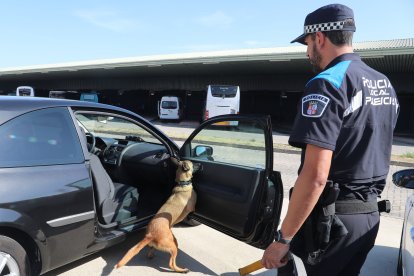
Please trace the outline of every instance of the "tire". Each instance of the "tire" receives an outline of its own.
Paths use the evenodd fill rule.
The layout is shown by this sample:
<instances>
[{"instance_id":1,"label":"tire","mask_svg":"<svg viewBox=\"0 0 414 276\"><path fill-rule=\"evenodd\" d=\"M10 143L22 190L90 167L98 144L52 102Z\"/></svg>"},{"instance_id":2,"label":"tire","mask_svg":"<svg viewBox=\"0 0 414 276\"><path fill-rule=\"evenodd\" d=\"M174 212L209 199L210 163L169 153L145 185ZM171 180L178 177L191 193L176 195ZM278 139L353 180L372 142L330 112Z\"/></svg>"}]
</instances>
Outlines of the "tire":
<instances>
[{"instance_id":1,"label":"tire","mask_svg":"<svg viewBox=\"0 0 414 276\"><path fill-rule=\"evenodd\" d=\"M17 242L9 237L0 235L0 263L6 259L6 264L4 268L0 271L0 275L5 275L12 274L18 276L22 276L31 275L30 265L29 258L26 252L22 246Z\"/></svg>"}]
</instances>

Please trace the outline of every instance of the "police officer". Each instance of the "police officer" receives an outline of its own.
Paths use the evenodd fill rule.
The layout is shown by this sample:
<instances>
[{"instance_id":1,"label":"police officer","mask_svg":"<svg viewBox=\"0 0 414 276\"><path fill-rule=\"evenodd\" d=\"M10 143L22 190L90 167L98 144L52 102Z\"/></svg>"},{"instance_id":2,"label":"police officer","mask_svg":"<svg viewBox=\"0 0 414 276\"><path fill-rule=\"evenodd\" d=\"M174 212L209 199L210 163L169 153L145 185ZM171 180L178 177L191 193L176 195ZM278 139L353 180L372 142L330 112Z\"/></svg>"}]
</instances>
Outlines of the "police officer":
<instances>
[{"instance_id":1,"label":"police officer","mask_svg":"<svg viewBox=\"0 0 414 276\"><path fill-rule=\"evenodd\" d=\"M376 202L384 187L389 168L393 132L399 112L399 106L395 91L387 77L366 65L357 54L353 53L352 38L356 29L352 9L344 5L334 4L322 7L307 15L304 24L304 33L292 41L307 45L307 55L317 75L306 84L288 144L303 149L299 174L292 192L286 217L282 223L275 241L265 251L261 262L267 268L280 268L279 275L287 271L288 260L286 257L289 250L302 259L308 275L358 275L368 253L374 245L379 226L379 214ZM336 215L345 226L348 233L340 238L331 239L328 246L320 250L316 259L307 249L308 233L303 234L303 227L321 196L328 180L339 185L339 194L336 204ZM316 234L312 233L314 239Z\"/></svg>"}]
</instances>

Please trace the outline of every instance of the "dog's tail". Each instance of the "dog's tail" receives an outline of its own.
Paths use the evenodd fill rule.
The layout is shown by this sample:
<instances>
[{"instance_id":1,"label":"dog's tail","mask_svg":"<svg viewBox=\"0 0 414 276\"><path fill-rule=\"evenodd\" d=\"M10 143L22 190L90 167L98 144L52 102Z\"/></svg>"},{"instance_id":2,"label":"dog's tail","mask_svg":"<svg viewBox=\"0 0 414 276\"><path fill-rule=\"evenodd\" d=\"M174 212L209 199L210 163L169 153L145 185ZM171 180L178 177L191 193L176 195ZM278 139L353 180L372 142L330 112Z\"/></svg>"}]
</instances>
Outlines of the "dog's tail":
<instances>
[{"instance_id":1,"label":"dog's tail","mask_svg":"<svg viewBox=\"0 0 414 276\"><path fill-rule=\"evenodd\" d=\"M115 268L119 268L123 266L127 263L137 254L147 245L154 239L145 235L145 238L142 240L128 251L126 255L115 265Z\"/></svg>"}]
</instances>

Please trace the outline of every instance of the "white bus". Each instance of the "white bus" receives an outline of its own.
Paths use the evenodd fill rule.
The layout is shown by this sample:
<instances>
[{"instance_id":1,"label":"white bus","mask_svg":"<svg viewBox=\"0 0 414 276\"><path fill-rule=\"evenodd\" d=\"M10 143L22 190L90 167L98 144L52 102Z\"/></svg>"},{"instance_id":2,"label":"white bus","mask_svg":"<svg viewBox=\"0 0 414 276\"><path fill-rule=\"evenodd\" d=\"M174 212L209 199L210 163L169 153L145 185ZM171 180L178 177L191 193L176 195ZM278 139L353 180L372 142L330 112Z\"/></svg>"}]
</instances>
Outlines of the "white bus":
<instances>
[{"instance_id":1,"label":"white bus","mask_svg":"<svg viewBox=\"0 0 414 276\"><path fill-rule=\"evenodd\" d=\"M207 96L205 108L203 116L203 121L208 119L219 115L230 114L239 114L240 104L240 90L239 86L223 85L207 85ZM231 125L232 121L228 123Z\"/></svg>"},{"instance_id":2,"label":"white bus","mask_svg":"<svg viewBox=\"0 0 414 276\"><path fill-rule=\"evenodd\" d=\"M16 96L29 96L34 97L35 95L34 89L32 87L28 86L18 86L16 90Z\"/></svg>"}]
</instances>

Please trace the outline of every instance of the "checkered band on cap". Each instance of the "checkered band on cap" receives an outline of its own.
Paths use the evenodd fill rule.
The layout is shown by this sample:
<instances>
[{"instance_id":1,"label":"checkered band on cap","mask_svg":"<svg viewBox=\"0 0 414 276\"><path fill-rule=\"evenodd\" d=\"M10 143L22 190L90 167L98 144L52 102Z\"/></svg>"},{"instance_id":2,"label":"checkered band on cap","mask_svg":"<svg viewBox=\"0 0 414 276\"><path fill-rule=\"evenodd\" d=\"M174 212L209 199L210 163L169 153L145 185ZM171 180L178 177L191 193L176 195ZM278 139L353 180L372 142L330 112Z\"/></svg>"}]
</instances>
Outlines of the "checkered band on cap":
<instances>
[{"instance_id":1,"label":"checkered band on cap","mask_svg":"<svg viewBox=\"0 0 414 276\"><path fill-rule=\"evenodd\" d=\"M311 25L305 25L304 28L304 32L305 34L314 33L320 31L331 31L342 30L344 27L344 21L339 21L335 22L332 22L322 23Z\"/></svg>"}]
</instances>

